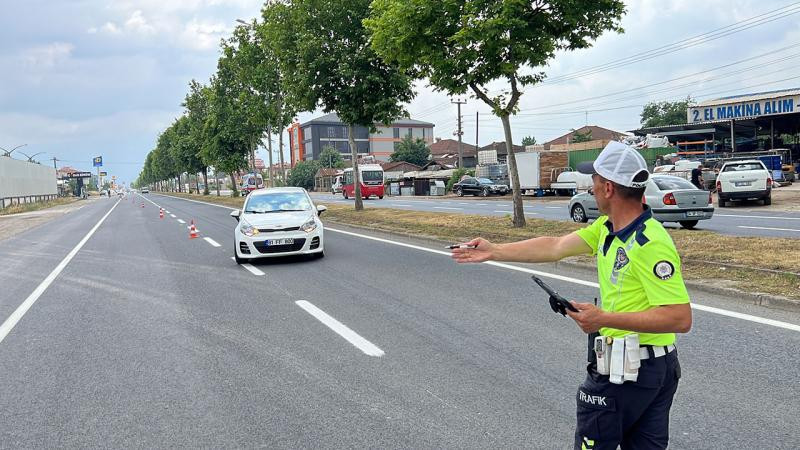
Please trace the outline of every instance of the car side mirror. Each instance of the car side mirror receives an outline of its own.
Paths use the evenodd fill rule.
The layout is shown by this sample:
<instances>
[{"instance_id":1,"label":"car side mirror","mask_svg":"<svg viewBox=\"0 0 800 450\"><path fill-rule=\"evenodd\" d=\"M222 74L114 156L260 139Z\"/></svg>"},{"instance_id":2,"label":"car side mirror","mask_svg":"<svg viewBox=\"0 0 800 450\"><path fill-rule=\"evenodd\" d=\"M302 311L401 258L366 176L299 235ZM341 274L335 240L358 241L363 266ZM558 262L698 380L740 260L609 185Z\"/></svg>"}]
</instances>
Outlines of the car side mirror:
<instances>
[{"instance_id":1,"label":"car side mirror","mask_svg":"<svg viewBox=\"0 0 800 450\"><path fill-rule=\"evenodd\" d=\"M321 216L323 212L327 210L327 207L323 205L319 205L316 207L318 214L318 216Z\"/></svg>"},{"instance_id":2,"label":"car side mirror","mask_svg":"<svg viewBox=\"0 0 800 450\"><path fill-rule=\"evenodd\" d=\"M237 223L240 219L241 211L237 209L238 210L235 210L231 211L230 216L236 219L237 221Z\"/></svg>"}]
</instances>

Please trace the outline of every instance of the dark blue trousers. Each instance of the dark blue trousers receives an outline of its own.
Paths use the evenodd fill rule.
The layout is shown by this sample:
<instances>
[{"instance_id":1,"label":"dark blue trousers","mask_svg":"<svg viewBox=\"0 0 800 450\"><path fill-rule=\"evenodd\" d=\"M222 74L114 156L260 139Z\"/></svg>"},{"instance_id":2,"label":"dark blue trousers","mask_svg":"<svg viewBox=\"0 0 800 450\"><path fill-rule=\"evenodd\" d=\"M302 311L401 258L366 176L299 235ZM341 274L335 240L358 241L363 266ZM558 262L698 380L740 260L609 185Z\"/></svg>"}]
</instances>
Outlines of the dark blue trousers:
<instances>
[{"instance_id":1,"label":"dark blue trousers","mask_svg":"<svg viewBox=\"0 0 800 450\"><path fill-rule=\"evenodd\" d=\"M615 450L619 447L623 450L634 449L639 450L664 449L668 446L669 428L669 414L680 376L680 366L676 350L656 359L650 350L651 357L641 361L637 382L626 382L620 385L610 383L608 375L598 375L594 361L587 366L588 373L585 381L579 388L577 395L577 423L574 450Z\"/></svg>"}]
</instances>

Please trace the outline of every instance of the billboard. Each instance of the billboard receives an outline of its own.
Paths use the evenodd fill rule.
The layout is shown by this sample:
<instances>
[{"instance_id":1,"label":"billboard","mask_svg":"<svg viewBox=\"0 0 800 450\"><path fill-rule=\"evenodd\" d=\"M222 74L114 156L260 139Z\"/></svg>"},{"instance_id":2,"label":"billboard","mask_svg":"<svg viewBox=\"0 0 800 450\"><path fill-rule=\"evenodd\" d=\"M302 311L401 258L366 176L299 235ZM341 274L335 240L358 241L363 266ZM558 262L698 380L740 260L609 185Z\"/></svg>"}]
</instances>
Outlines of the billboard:
<instances>
[{"instance_id":1,"label":"billboard","mask_svg":"<svg viewBox=\"0 0 800 450\"><path fill-rule=\"evenodd\" d=\"M761 117L800 112L800 95L793 95L766 99L742 101L736 101L715 105L689 107L687 112L688 118L688 123L721 120L727 120L749 118L757 118Z\"/></svg>"},{"instance_id":2,"label":"billboard","mask_svg":"<svg viewBox=\"0 0 800 450\"><path fill-rule=\"evenodd\" d=\"M96 167L102 167L103 165L102 156L98 156L93 159L93 166Z\"/></svg>"}]
</instances>

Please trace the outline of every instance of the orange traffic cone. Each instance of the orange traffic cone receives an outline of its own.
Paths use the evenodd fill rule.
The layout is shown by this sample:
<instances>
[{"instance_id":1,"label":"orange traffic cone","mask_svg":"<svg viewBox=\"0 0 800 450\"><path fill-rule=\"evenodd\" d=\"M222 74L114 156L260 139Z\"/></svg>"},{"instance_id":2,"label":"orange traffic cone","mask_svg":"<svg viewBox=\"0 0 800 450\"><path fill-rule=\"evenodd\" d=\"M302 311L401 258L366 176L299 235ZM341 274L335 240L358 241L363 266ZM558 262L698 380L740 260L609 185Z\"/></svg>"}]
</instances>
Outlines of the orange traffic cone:
<instances>
[{"instance_id":1,"label":"orange traffic cone","mask_svg":"<svg viewBox=\"0 0 800 450\"><path fill-rule=\"evenodd\" d=\"M162 219L164 218L164 209L162 208L160 208L159 214L159 218Z\"/></svg>"},{"instance_id":2,"label":"orange traffic cone","mask_svg":"<svg viewBox=\"0 0 800 450\"><path fill-rule=\"evenodd\" d=\"M193 221L192 219L189 229L189 239L199 238L198 233Z\"/></svg>"}]
</instances>

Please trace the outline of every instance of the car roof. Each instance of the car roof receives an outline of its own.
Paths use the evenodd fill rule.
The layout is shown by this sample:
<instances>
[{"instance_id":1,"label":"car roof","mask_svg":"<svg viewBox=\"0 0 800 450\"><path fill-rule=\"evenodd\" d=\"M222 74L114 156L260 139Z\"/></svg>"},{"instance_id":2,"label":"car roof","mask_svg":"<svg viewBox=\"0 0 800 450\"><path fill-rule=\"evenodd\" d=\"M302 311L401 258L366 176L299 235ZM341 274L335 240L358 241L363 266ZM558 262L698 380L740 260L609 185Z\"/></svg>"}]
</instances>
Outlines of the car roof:
<instances>
[{"instance_id":1,"label":"car roof","mask_svg":"<svg viewBox=\"0 0 800 450\"><path fill-rule=\"evenodd\" d=\"M734 160L725 162L724 165L733 164L752 163L761 163L761 161L756 159L748 159L746 160Z\"/></svg>"},{"instance_id":2,"label":"car roof","mask_svg":"<svg viewBox=\"0 0 800 450\"><path fill-rule=\"evenodd\" d=\"M271 188L264 188L252 191L249 195L252 196L280 193L301 193L306 192L304 188L300 187L275 187Z\"/></svg>"}]
</instances>

